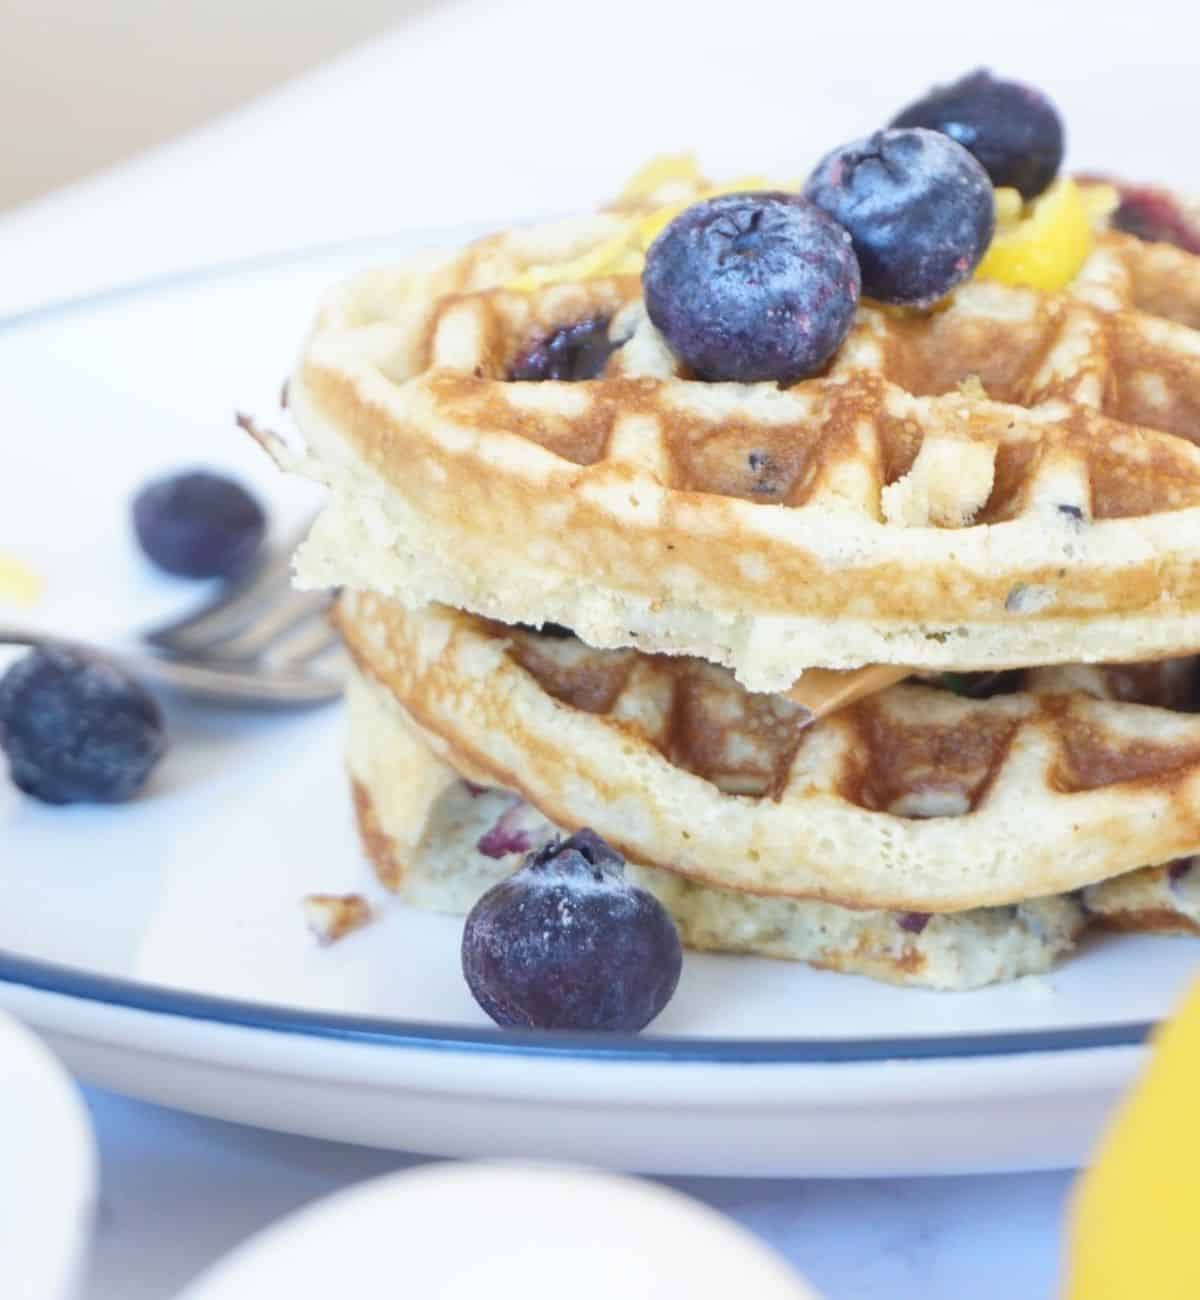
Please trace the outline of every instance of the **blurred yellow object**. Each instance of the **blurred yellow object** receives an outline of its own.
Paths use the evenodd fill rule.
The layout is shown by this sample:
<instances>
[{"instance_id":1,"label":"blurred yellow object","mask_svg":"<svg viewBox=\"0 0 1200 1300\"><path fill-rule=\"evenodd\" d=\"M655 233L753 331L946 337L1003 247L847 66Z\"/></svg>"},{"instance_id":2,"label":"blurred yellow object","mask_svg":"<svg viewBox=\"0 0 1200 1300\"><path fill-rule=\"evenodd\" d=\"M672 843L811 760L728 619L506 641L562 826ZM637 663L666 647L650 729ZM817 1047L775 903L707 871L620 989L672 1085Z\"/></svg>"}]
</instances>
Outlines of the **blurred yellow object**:
<instances>
[{"instance_id":1,"label":"blurred yellow object","mask_svg":"<svg viewBox=\"0 0 1200 1300\"><path fill-rule=\"evenodd\" d=\"M13 559L0 552L0 600L8 600L21 604L32 604L41 592L41 582L34 573Z\"/></svg>"},{"instance_id":2,"label":"blurred yellow object","mask_svg":"<svg viewBox=\"0 0 1200 1300\"><path fill-rule=\"evenodd\" d=\"M1078 185L1068 177L1056 182L1042 195L1026 207L1017 208L1014 216L1011 199L1004 190L997 190L997 232L976 273L978 278L1053 292L1061 290L1078 274L1093 247L1093 228L1088 206Z\"/></svg>"},{"instance_id":3,"label":"blurred yellow object","mask_svg":"<svg viewBox=\"0 0 1200 1300\"><path fill-rule=\"evenodd\" d=\"M1000 229L1020 220L1024 211L1024 200L1021 194L1017 189L1009 187L997 187L994 191L994 200L997 224Z\"/></svg>"},{"instance_id":4,"label":"blurred yellow object","mask_svg":"<svg viewBox=\"0 0 1200 1300\"><path fill-rule=\"evenodd\" d=\"M1200 1121L1197 1117L1197 1095L1200 1090L1200 984L1196 986L1156 1037L1148 1069L1118 1113L1091 1166L1078 1182L1071 1214L1066 1300L1196 1300L1200 1295L1200 1253L1193 1244L1197 1210L1200 1205Z\"/></svg>"},{"instance_id":5,"label":"blurred yellow object","mask_svg":"<svg viewBox=\"0 0 1200 1300\"><path fill-rule=\"evenodd\" d=\"M630 222L620 233L578 257L559 262L530 267L507 283L507 288L525 292L558 283L574 283L621 274L640 274L642 262L641 253L634 243L635 224Z\"/></svg>"},{"instance_id":6,"label":"blurred yellow object","mask_svg":"<svg viewBox=\"0 0 1200 1300\"><path fill-rule=\"evenodd\" d=\"M997 232L976 273L979 278L1052 292L1062 289L1076 276L1093 247L1095 226L1103 226L1119 202L1112 186L1100 184L1081 185L1065 177L1027 205L1017 190L1004 187L995 190ZM775 183L760 175L744 176L718 186L705 185L694 154L656 156L640 169L623 188L617 204L642 206L642 211L624 218L622 227L612 237L581 256L551 264L530 267L507 283L510 289L527 292L549 285L623 275L638 275L643 271L645 252L668 224L686 208L701 200L724 194L760 190L798 191L800 182ZM685 191L685 196L649 209L645 201L671 186Z\"/></svg>"},{"instance_id":7,"label":"blurred yellow object","mask_svg":"<svg viewBox=\"0 0 1200 1300\"><path fill-rule=\"evenodd\" d=\"M1112 185L1104 183L1079 183L1078 188L1093 227L1106 227L1110 219L1120 205L1121 200L1119 191Z\"/></svg>"},{"instance_id":8,"label":"blurred yellow object","mask_svg":"<svg viewBox=\"0 0 1200 1300\"><path fill-rule=\"evenodd\" d=\"M658 156L640 169L621 192L619 202L626 203L649 197L669 184L676 183L692 188L690 196L629 218L620 231L610 239L581 256L556 263L530 267L507 283L508 288L524 292L559 283L573 283L619 275L641 275L645 252L670 221L695 202L724 194L753 190L797 188L793 185L774 185L763 176L745 176L719 186L704 186L695 158L690 155Z\"/></svg>"},{"instance_id":9,"label":"blurred yellow object","mask_svg":"<svg viewBox=\"0 0 1200 1300\"><path fill-rule=\"evenodd\" d=\"M659 155L651 159L636 172L621 191L620 201L634 201L651 195L668 183L677 182L698 187L703 179L695 155L690 153L675 155Z\"/></svg>"}]
</instances>

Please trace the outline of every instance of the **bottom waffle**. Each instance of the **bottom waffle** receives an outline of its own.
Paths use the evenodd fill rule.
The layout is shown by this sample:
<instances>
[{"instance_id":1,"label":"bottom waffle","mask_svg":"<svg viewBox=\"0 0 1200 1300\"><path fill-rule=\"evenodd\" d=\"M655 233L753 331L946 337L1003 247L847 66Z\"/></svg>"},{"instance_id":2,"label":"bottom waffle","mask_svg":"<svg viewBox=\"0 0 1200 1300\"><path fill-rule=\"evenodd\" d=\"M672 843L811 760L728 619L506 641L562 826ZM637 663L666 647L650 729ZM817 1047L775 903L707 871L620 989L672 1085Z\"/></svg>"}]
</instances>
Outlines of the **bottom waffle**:
<instances>
[{"instance_id":1,"label":"bottom waffle","mask_svg":"<svg viewBox=\"0 0 1200 1300\"><path fill-rule=\"evenodd\" d=\"M522 795L558 826L590 826L630 860L740 894L819 901L860 910L958 912L1074 892L1127 872L1200 853L1200 717L1194 711L1195 662L1030 669L983 699L915 683L894 686L806 728L803 708L784 696L752 695L725 670L697 660L591 648L567 634L508 627L440 606L414 611L375 596L348 594L338 605L341 630L360 667L386 686L458 770Z\"/></svg>"},{"instance_id":2,"label":"bottom waffle","mask_svg":"<svg viewBox=\"0 0 1200 1300\"><path fill-rule=\"evenodd\" d=\"M850 909L825 903L755 895L701 885L668 871L629 864L629 875L656 894L673 915L686 947L806 961L819 967L896 983L948 990L968 989L1048 970L1089 926L1200 932L1200 873L1188 862L1136 871L1077 894L1035 899L1019 905L977 909L942 915ZM436 740L421 733L390 691L364 672L353 671L348 686L348 761L362 842L383 884L414 905L454 913L466 912L485 890L517 867L526 853L563 833L526 800L493 784L467 761L459 772L432 751Z\"/></svg>"}]
</instances>

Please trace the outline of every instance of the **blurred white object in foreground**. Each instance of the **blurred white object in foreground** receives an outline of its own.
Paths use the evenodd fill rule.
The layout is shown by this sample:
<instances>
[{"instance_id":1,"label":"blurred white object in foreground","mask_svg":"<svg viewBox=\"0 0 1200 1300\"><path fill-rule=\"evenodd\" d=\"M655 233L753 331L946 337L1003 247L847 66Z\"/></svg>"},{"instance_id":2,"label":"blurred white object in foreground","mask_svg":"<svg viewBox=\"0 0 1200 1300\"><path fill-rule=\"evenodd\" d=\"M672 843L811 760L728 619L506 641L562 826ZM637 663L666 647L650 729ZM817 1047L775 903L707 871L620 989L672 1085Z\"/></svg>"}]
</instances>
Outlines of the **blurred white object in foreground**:
<instances>
[{"instance_id":1,"label":"blurred white object in foreground","mask_svg":"<svg viewBox=\"0 0 1200 1300\"><path fill-rule=\"evenodd\" d=\"M758 1300L820 1300L779 1256L731 1220L680 1194L643 1181L568 1167L474 1163L434 1165L375 1180L335 1195L281 1222L238 1250L184 1292L178 1300L260 1300L267 1295L303 1300L343 1296L350 1300L390 1300L401 1294L431 1300L637 1300L723 1300L742 1294Z\"/></svg>"},{"instance_id":2,"label":"blurred white object in foreground","mask_svg":"<svg viewBox=\"0 0 1200 1300\"><path fill-rule=\"evenodd\" d=\"M64 1300L76 1296L89 1239L96 1194L96 1154L86 1110L73 1084L52 1054L36 1038L8 1016L0 1013L0 1294L7 1300Z\"/></svg>"}]
</instances>

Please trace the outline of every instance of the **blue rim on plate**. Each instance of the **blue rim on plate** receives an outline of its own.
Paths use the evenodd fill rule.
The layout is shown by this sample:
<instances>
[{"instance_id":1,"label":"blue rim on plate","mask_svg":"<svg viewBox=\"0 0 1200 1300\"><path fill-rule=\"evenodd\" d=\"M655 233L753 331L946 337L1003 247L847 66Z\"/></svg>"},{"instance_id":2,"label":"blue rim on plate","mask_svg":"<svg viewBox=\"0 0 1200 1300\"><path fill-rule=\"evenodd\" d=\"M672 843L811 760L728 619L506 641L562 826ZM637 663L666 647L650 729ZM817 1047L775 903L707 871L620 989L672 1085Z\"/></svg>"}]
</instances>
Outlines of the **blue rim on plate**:
<instances>
[{"instance_id":1,"label":"blue rim on plate","mask_svg":"<svg viewBox=\"0 0 1200 1300\"><path fill-rule=\"evenodd\" d=\"M285 1005L229 999L122 978L24 956L0 949L0 983L118 1008L248 1029L397 1048L591 1059L599 1061L747 1064L845 1064L892 1060L947 1060L1140 1046L1155 1027L1145 1020L1076 1029L1027 1030L914 1037L747 1039L504 1030L306 1010ZM140 297L267 270L405 245L456 243L483 232L479 225L457 230L413 231L390 237L326 244L285 253L267 254L182 272L169 273L28 309L0 319L0 334L86 310L95 310Z\"/></svg>"},{"instance_id":2,"label":"blue rim on plate","mask_svg":"<svg viewBox=\"0 0 1200 1300\"><path fill-rule=\"evenodd\" d=\"M229 999L94 973L63 965L18 956L0 950L0 982L120 1008L250 1029L390 1047L521 1055L569 1057L611 1061L747 1064L845 1064L892 1060L956 1059L1136 1046L1143 1043L1153 1027L1144 1021L1090 1028L895 1038L819 1039L716 1039L695 1037L504 1030L306 1010L284 1005Z\"/></svg>"}]
</instances>

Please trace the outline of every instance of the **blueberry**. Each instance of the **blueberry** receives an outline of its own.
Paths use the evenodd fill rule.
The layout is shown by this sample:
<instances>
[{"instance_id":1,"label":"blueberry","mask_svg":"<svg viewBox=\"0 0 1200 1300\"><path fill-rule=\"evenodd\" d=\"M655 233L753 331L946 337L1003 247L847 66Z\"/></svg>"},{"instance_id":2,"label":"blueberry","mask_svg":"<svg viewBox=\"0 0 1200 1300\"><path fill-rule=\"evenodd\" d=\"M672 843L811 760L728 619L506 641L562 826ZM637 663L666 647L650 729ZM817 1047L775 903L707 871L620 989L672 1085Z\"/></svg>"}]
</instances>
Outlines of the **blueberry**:
<instances>
[{"instance_id":1,"label":"blueberry","mask_svg":"<svg viewBox=\"0 0 1200 1300\"><path fill-rule=\"evenodd\" d=\"M609 339L609 318L600 317L580 321L561 328L534 343L518 356L509 369L508 378L513 381L580 381L594 379L602 373L609 358L619 345Z\"/></svg>"},{"instance_id":2,"label":"blueberry","mask_svg":"<svg viewBox=\"0 0 1200 1300\"><path fill-rule=\"evenodd\" d=\"M565 841L552 843L530 855L516 872L483 895L467 918L462 941L462 969L473 996L488 1015L501 1026L637 1032L657 1016L675 992L682 965L681 942L670 916L651 894L625 881L623 859L592 831L585 829Z\"/></svg>"},{"instance_id":3,"label":"blueberry","mask_svg":"<svg viewBox=\"0 0 1200 1300\"><path fill-rule=\"evenodd\" d=\"M493 825L477 840L476 851L490 858L499 859L512 853L527 852L531 847L530 836L520 822L527 808L523 801L518 800L503 813Z\"/></svg>"},{"instance_id":4,"label":"blueberry","mask_svg":"<svg viewBox=\"0 0 1200 1300\"><path fill-rule=\"evenodd\" d=\"M245 572L255 560L265 535L266 519L263 509L251 494L228 477L205 471L192 471L159 479L144 486L134 499L132 511L135 533L145 554L158 566L173 575L194 578L234 578Z\"/></svg>"},{"instance_id":5,"label":"blueberry","mask_svg":"<svg viewBox=\"0 0 1200 1300\"><path fill-rule=\"evenodd\" d=\"M140 684L110 663L69 649L35 649L14 663L0 680L0 746L7 754L13 781L23 792L50 804L84 802L112 803L126 801L139 791L166 748L163 716L154 698Z\"/></svg>"},{"instance_id":6,"label":"blueberry","mask_svg":"<svg viewBox=\"0 0 1200 1300\"><path fill-rule=\"evenodd\" d=\"M921 935L931 919L930 913L914 912L897 913L897 924L904 930L915 935Z\"/></svg>"},{"instance_id":7,"label":"blueberry","mask_svg":"<svg viewBox=\"0 0 1200 1300\"><path fill-rule=\"evenodd\" d=\"M853 320L860 289L859 269L846 231L801 197L772 191L726 195L704 200L684 210L665 228L648 251L642 278L647 313L676 355L702 380L790 383L817 372L841 344Z\"/></svg>"},{"instance_id":8,"label":"blueberry","mask_svg":"<svg viewBox=\"0 0 1200 1300\"><path fill-rule=\"evenodd\" d=\"M922 127L944 133L977 157L995 185L1015 187L1027 199L1034 198L1048 187L1058 172L1064 155L1064 134L1062 121L1052 102L1037 89L1021 83L996 78L981 68L950 85L937 88L899 113L890 125L894 127Z\"/></svg>"},{"instance_id":9,"label":"blueberry","mask_svg":"<svg viewBox=\"0 0 1200 1300\"><path fill-rule=\"evenodd\" d=\"M1117 184L1120 197L1119 205L1111 220L1112 226L1147 242L1163 242L1172 244L1194 254L1200 253L1200 231L1195 222L1171 192L1153 186L1130 186Z\"/></svg>"},{"instance_id":10,"label":"blueberry","mask_svg":"<svg viewBox=\"0 0 1200 1300\"><path fill-rule=\"evenodd\" d=\"M863 292L881 302L927 307L971 275L986 251L996 228L993 189L981 165L963 148L944 135L922 129L887 130L836 149L823 159L805 185L804 194L849 231L861 268Z\"/></svg>"}]
</instances>

